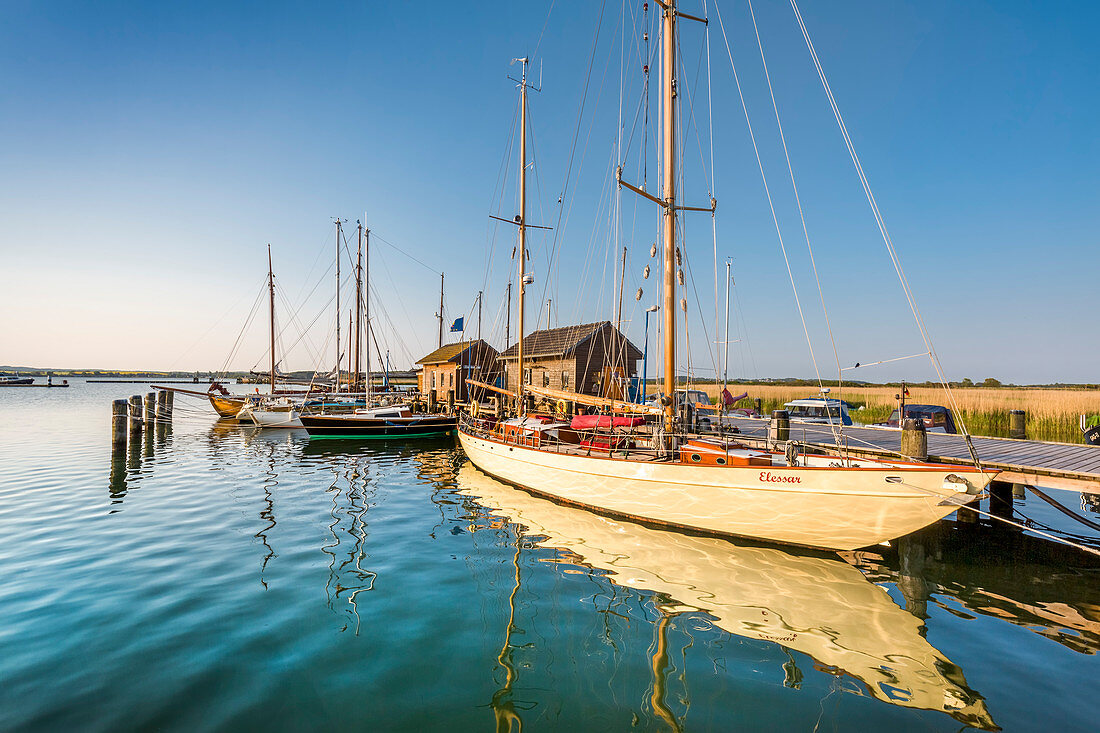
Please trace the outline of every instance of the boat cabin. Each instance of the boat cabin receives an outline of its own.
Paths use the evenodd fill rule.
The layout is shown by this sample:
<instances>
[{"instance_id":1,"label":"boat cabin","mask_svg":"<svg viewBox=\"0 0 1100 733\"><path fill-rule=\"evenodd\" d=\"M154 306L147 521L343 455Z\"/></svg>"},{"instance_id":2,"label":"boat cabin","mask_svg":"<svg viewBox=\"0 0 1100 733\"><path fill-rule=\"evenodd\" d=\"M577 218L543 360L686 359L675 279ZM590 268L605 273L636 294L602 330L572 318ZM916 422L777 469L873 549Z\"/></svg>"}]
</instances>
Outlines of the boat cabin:
<instances>
[{"instance_id":1,"label":"boat cabin","mask_svg":"<svg viewBox=\"0 0 1100 733\"><path fill-rule=\"evenodd\" d=\"M906 419L918 419L923 421L927 432L937 432L953 434L958 433L951 411L945 407L936 405L906 404L904 408L904 415ZM899 428L901 424L899 410L895 408L887 421L883 426L888 427Z\"/></svg>"},{"instance_id":2,"label":"boat cabin","mask_svg":"<svg viewBox=\"0 0 1100 733\"><path fill-rule=\"evenodd\" d=\"M788 411L791 420L809 423L818 423L822 424L839 423L848 427L854 423L849 414L850 405L845 401L831 398L813 397L802 399L794 400L785 404L784 409Z\"/></svg>"}]
</instances>

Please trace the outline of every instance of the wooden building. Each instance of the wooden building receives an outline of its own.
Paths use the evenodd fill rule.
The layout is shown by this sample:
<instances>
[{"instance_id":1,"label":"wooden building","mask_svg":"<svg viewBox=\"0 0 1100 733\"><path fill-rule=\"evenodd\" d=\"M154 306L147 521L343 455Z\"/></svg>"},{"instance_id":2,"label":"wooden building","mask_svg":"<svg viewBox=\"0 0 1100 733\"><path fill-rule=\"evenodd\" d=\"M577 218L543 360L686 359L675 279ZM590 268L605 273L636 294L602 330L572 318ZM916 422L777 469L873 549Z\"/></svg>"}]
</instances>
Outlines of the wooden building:
<instances>
[{"instance_id":1,"label":"wooden building","mask_svg":"<svg viewBox=\"0 0 1100 733\"><path fill-rule=\"evenodd\" d=\"M447 344L419 360L417 364L423 366L418 372L418 386L422 394L429 395L433 393L436 401L445 402L449 399L461 402L468 401L469 390L465 380L469 378L484 382L493 383L498 377L498 351L482 339Z\"/></svg>"},{"instance_id":2,"label":"wooden building","mask_svg":"<svg viewBox=\"0 0 1100 733\"><path fill-rule=\"evenodd\" d=\"M534 385L620 399L623 399L623 381L637 376L637 363L642 357L642 352L608 321L536 331L524 337L524 349L525 383ZM518 383L518 344L513 344L499 356L505 376L504 387L513 390Z\"/></svg>"}]
</instances>

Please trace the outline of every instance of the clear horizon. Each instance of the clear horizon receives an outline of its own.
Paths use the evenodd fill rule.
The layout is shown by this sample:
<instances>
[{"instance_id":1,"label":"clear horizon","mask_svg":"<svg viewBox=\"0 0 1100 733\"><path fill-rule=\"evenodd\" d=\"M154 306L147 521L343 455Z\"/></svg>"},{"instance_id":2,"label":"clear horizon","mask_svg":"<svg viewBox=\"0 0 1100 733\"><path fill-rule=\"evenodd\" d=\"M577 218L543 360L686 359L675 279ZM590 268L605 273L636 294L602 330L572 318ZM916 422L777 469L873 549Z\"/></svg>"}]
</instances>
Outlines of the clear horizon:
<instances>
[{"instance_id":1,"label":"clear horizon","mask_svg":"<svg viewBox=\"0 0 1100 733\"><path fill-rule=\"evenodd\" d=\"M629 247L622 328L639 347L657 279L641 277L655 235L653 206L622 196L622 237L612 227L620 84L623 93L624 180L640 180L640 3L572 7L551 3L403 6L338 3L324 10L295 4L17 3L0 8L0 57L8 94L1 114L0 253L4 260L0 362L31 367L167 371L266 368L266 244L272 244L283 371L332 368L334 215L345 218L353 248L356 218L372 229L372 313L379 345L402 370L436 346L440 272L445 272L445 326L462 315L473 338L478 290L484 291L482 336L502 349L512 231L488 218L515 214L515 57L529 55L543 90L531 98L529 222L556 226L530 240L536 282L528 306L528 331L546 326L547 297L553 326L614 318L619 247ZM1027 384L1096 383L1100 349L1095 322L1100 145L1095 134L1100 65L1091 30L1100 16L1096 4L892 2L804 3L800 7L948 378ZM700 378L714 378L715 302L713 263L732 258L736 282L729 363L731 379L814 374L712 2L691 1L683 9L711 16L708 67L705 28L680 29L685 92L684 203L701 205L712 190L718 201L716 254L706 214L684 214L690 320L680 346ZM756 2L754 8L842 367L894 359L925 350L788 4ZM729 1L720 7L823 378L835 380L837 364L825 326L746 3ZM926 359L910 359L844 372L845 379L871 382L935 380ZM713 99L714 165L711 171L708 98ZM249 313L252 325L233 349Z\"/></svg>"}]
</instances>

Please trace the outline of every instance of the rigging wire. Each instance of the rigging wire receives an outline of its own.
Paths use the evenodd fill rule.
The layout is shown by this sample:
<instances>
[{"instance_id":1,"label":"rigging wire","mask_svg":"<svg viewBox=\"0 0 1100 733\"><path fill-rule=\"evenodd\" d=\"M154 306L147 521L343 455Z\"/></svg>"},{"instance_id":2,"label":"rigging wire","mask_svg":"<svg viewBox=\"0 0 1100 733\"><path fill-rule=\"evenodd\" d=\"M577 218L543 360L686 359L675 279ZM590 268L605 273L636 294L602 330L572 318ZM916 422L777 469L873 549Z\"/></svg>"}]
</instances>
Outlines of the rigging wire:
<instances>
[{"instance_id":1,"label":"rigging wire","mask_svg":"<svg viewBox=\"0 0 1100 733\"><path fill-rule=\"evenodd\" d=\"M976 467L980 468L981 464L969 432L963 421L958 407L915 301L914 297L887 229L883 218L864 172L821 64L795 0L790 0L791 5L846 145L898 277L915 320L929 353L931 361L955 413L958 417L970 453Z\"/></svg>"},{"instance_id":2,"label":"rigging wire","mask_svg":"<svg viewBox=\"0 0 1100 733\"><path fill-rule=\"evenodd\" d=\"M765 173L736 68L722 18L719 6L715 4L716 12L731 65L735 82L761 176L780 247L786 266L794 297L820 390L824 395L824 387L813 346L785 245ZM841 449L841 437L826 401L825 411L837 448Z\"/></svg>"},{"instance_id":3,"label":"rigging wire","mask_svg":"<svg viewBox=\"0 0 1100 733\"><path fill-rule=\"evenodd\" d=\"M751 0L747 0L764 72L775 116L780 139L782 146L800 219L808 254L814 275L824 316L825 323L836 362L838 373L838 398L842 394L843 382L843 375L835 339L824 297L823 290L809 236L806 222L785 137L769 72Z\"/></svg>"}]
</instances>

